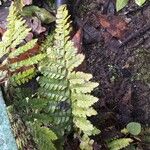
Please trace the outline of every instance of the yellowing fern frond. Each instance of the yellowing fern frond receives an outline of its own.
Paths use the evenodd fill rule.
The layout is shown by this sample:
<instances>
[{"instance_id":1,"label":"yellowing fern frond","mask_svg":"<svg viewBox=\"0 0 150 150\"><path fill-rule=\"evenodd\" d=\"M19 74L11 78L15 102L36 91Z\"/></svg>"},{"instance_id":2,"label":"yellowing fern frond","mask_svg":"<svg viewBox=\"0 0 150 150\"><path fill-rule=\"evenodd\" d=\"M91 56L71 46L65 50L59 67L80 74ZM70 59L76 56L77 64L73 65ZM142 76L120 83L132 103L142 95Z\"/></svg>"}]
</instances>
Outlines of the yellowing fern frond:
<instances>
[{"instance_id":1,"label":"yellowing fern frond","mask_svg":"<svg viewBox=\"0 0 150 150\"><path fill-rule=\"evenodd\" d=\"M35 76L36 70L34 65L38 63L40 61L45 57L45 55L38 52L38 47L35 47L37 40L35 39L28 42L24 44L24 40L27 36L29 33L31 29L26 26L25 20L22 19L17 10L17 9L13 3L10 7L9 14L7 20L8 21L7 30L4 34L0 43L0 49L1 49L0 53L0 57L2 60L2 62L0 66L0 79L3 80L9 80L13 84L15 85L24 83L28 81L33 77ZM33 54L29 54L32 53L32 49L36 49Z\"/></svg>"},{"instance_id":2,"label":"yellowing fern frond","mask_svg":"<svg viewBox=\"0 0 150 150\"><path fill-rule=\"evenodd\" d=\"M40 64L39 69L43 75L38 80L40 87L38 91L38 99L47 99L48 103L42 110L45 114L49 114L53 119L50 123L52 129L56 131L57 135L62 137L65 132L69 131L73 122L74 127L78 134L79 138L81 141L81 149L87 150L92 149L92 144L93 144L92 140L88 137L97 133L98 133L98 128L97 130L87 118L93 115L96 115L97 113L92 106L92 105L99 100L90 94L94 88L98 86L98 83L90 81L92 79L92 75L87 73L79 72L74 71L76 67L77 67L82 63L84 59L84 55L77 53L77 49L75 48L73 43L70 39L70 32L71 30L68 12L66 5L63 5L58 8L56 18L56 28L54 36L54 42L49 44L49 46L47 49L44 45L44 51L46 48L47 56ZM85 142L85 138L88 140Z\"/></svg>"}]
</instances>

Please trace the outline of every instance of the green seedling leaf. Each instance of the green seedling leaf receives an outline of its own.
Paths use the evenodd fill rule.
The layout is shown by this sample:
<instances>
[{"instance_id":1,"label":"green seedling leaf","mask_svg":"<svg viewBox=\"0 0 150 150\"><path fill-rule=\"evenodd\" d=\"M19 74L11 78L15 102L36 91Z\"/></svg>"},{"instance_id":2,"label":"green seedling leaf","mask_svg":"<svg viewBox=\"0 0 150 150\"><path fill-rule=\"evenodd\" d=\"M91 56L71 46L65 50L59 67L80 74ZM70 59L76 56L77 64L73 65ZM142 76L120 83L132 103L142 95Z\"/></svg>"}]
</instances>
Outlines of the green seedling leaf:
<instances>
[{"instance_id":1,"label":"green seedling leaf","mask_svg":"<svg viewBox=\"0 0 150 150\"><path fill-rule=\"evenodd\" d=\"M128 3L129 0L117 0L116 3L116 10L118 11L125 7Z\"/></svg>"},{"instance_id":2,"label":"green seedling leaf","mask_svg":"<svg viewBox=\"0 0 150 150\"><path fill-rule=\"evenodd\" d=\"M41 8L37 6L26 6L28 7L24 7L22 12L21 13L22 16L35 16L39 18L42 22L48 24L55 21L55 18L50 12L43 8Z\"/></svg>"},{"instance_id":3,"label":"green seedling leaf","mask_svg":"<svg viewBox=\"0 0 150 150\"><path fill-rule=\"evenodd\" d=\"M121 130L121 133L126 134L128 134L130 132L126 129L128 128L125 128Z\"/></svg>"},{"instance_id":4,"label":"green seedling leaf","mask_svg":"<svg viewBox=\"0 0 150 150\"><path fill-rule=\"evenodd\" d=\"M141 130L141 124L136 122L132 122L127 125L127 130L128 130L130 134L135 135L135 136L140 134Z\"/></svg>"},{"instance_id":5,"label":"green seedling leaf","mask_svg":"<svg viewBox=\"0 0 150 150\"><path fill-rule=\"evenodd\" d=\"M136 4L138 4L140 6L144 4L146 0L135 0Z\"/></svg>"}]
</instances>

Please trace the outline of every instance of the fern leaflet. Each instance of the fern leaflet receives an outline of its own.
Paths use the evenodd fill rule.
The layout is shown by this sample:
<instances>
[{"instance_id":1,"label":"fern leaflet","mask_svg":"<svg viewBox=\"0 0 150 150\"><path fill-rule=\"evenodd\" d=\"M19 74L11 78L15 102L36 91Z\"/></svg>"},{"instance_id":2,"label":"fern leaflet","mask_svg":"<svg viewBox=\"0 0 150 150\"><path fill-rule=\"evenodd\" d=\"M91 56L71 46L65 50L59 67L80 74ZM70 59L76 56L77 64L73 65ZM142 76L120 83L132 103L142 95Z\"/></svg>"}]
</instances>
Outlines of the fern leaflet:
<instances>
[{"instance_id":1,"label":"fern leaflet","mask_svg":"<svg viewBox=\"0 0 150 150\"><path fill-rule=\"evenodd\" d=\"M128 146L129 144L130 146L130 142L131 144L133 140L130 138L119 138L121 139L116 139L112 141L108 144L108 146L110 149L111 150L120 150Z\"/></svg>"}]
</instances>

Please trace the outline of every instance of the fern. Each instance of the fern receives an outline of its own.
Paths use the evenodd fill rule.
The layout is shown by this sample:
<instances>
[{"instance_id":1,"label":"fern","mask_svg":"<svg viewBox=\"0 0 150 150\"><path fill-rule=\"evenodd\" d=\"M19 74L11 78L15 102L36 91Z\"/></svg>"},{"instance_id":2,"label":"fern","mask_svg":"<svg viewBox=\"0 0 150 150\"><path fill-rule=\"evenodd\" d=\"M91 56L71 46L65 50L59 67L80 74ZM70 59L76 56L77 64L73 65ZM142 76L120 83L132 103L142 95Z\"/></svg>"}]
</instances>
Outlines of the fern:
<instances>
[{"instance_id":1,"label":"fern","mask_svg":"<svg viewBox=\"0 0 150 150\"><path fill-rule=\"evenodd\" d=\"M33 91L29 90L31 89L20 88L16 88L14 92L15 94L14 101L15 117L17 114L20 118L19 119L19 125L18 124L14 119L12 119L13 123L12 125L14 130L15 135L17 135L17 136L16 140L19 148L20 146L22 150L23 149L25 148L24 145L29 144L26 146L27 148L30 143L31 146L39 150L55 150L55 147L53 143L57 138L56 134L51 130L49 129L51 118L48 114L42 113L39 114L40 111L47 105L47 101L43 101L40 99L31 99L32 95L34 95ZM20 131L24 126L19 126L20 125L21 122L24 122L27 128L27 132L26 130L20 135L16 134L19 132L16 128L16 124ZM33 113L34 110L38 111L36 112L38 113ZM29 137L31 142L29 143ZM25 134L27 136L24 136L24 132ZM28 132L28 137L27 135Z\"/></svg>"},{"instance_id":2,"label":"fern","mask_svg":"<svg viewBox=\"0 0 150 150\"><path fill-rule=\"evenodd\" d=\"M7 109L7 110L11 124L11 126L13 133L15 137L16 143L18 147L19 150L23 150L26 146L27 149L27 147L30 148L32 147L33 148L35 144L34 142L33 144L33 140L29 132L28 131L26 126L22 119L21 117L20 119L20 115L17 114L19 113L14 110L14 106L9 106Z\"/></svg>"},{"instance_id":3,"label":"fern","mask_svg":"<svg viewBox=\"0 0 150 150\"><path fill-rule=\"evenodd\" d=\"M57 140L57 137L53 131L45 127L41 127L39 124L35 123L32 125L32 130L34 139L37 144L38 142L38 149L41 150L56 150L56 149L53 143L51 142Z\"/></svg>"},{"instance_id":4,"label":"fern","mask_svg":"<svg viewBox=\"0 0 150 150\"><path fill-rule=\"evenodd\" d=\"M130 146L130 144L133 140L130 138L119 138L121 139L116 139L110 142L109 142L108 146L110 150L120 150L128 146L129 144Z\"/></svg>"},{"instance_id":5,"label":"fern","mask_svg":"<svg viewBox=\"0 0 150 150\"><path fill-rule=\"evenodd\" d=\"M98 86L98 83L91 82L92 76L93 75L81 72L74 72L75 68L79 66L82 62L84 60L84 56L81 54L77 54L77 50L75 49L73 44L70 39L69 35L71 30L70 25L68 13L65 4L59 8L57 13L56 28L54 38L54 42L50 43L46 42L49 47L47 49L46 46L42 47L42 51L46 51L47 55L39 65L39 69L43 76L39 77L38 80L40 87L38 90L37 94L34 94L32 99L24 97L18 97L21 101L17 101L16 105L20 111L20 115L29 125L32 134L39 149L48 150L50 147L55 150L53 143L56 139L56 134L61 141L65 132L68 133L73 125L81 142L80 147L82 149L88 150L92 149L92 146L94 141L90 139L90 136L98 133L98 129L95 128L87 118L93 115L96 115L97 113L92 107L93 104L99 100L90 94L93 89ZM14 62L10 67L15 70L29 63L25 61L19 64ZM21 54L22 50L21 49L13 53L13 57ZM14 80L18 79L19 80L23 78L15 76ZM47 40L52 41L49 37ZM22 76L25 77L26 73ZM23 47L29 47L27 45ZM62 146L60 143L60 147ZM30 68L29 73L30 75Z\"/></svg>"},{"instance_id":6,"label":"fern","mask_svg":"<svg viewBox=\"0 0 150 150\"><path fill-rule=\"evenodd\" d=\"M40 65L39 69L43 76L38 79L40 86L37 94L39 99L37 101L35 98L30 101L32 104L35 101L43 103L44 101L44 107L41 105L35 105L37 106L32 115L32 117L42 123L42 119L39 119L41 115L46 117L50 122L50 127L58 136L60 139L66 131L70 132L71 122L73 122L74 126L81 141L81 149L92 149L93 140L90 140L89 136L96 134L99 130L94 127L87 119L87 117L98 114L92 107L93 104L99 100L90 94L93 89L98 86L98 83L93 82L89 81L92 79L92 75L87 73L79 72L74 72L75 68L79 66L83 61L85 57L81 54L77 54L77 50L74 46L71 40L69 35L71 30L70 25L68 13L67 9L65 5L58 7L56 18L56 28L54 38L54 42L49 44L49 48L47 48L47 56ZM43 49L45 50L45 46Z\"/></svg>"},{"instance_id":7,"label":"fern","mask_svg":"<svg viewBox=\"0 0 150 150\"><path fill-rule=\"evenodd\" d=\"M0 67L0 76L1 82L8 80L13 84L19 84L24 83L28 81L33 77L35 76L35 65L45 57L45 55L40 53L39 54L38 47L34 45L36 45L37 41L36 39L30 41L24 44L23 40L26 38L31 29L28 28L24 21L19 14L13 3L10 7L9 14L7 20L8 21L7 30L4 34L0 43L0 50L1 48L0 54L1 62L2 60Z\"/></svg>"}]
</instances>

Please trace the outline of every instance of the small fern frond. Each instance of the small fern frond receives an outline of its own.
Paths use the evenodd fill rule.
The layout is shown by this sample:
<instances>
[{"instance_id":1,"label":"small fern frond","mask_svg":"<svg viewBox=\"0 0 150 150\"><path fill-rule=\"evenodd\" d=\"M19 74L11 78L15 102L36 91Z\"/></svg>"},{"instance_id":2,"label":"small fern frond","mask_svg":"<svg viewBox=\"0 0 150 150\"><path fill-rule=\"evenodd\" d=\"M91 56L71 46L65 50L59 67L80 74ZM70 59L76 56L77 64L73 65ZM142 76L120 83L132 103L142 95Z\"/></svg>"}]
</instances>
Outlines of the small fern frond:
<instances>
[{"instance_id":1,"label":"small fern frond","mask_svg":"<svg viewBox=\"0 0 150 150\"><path fill-rule=\"evenodd\" d=\"M121 139L116 139L108 143L108 146L110 150L120 150L130 145L131 142L132 144L133 140L130 138L119 138Z\"/></svg>"},{"instance_id":2,"label":"small fern frond","mask_svg":"<svg viewBox=\"0 0 150 150\"><path fill-rule=\"evenodd\" d=\"M42 99L32 98L31 100L32 95L34 95L33 91L29 90L31 89L20 88L16 88L14 92L15 94L14 99L15 97L14 106L14 107L17 112L22 119L26 124L27 128L29 132L32 137L31 143L35 146L34 147L33 149L46 150L56 150L54 145L53 142L53 141L57 140L57 136L55 134L48 126L49 125L50 127L50 122L51 122L53 118L48 113L43 113L45 112L40 113L42 109L46 107L48 102L50 102L46 99ZM22 139L22 141L25 139L20 138L18 142L20 143ZM23 150L26 147L22 147ZM46 112L46 110L44 111Z\"/></svg>"},{"instance_id":3,"label":"small fern frond","mask_svg":"<svg viewBox=\"0 0 150 150\"><path fill-rule=\"evenodd\" d=\"M0 79L3 80L9 80L13 85L20 84L27 82L35 76L36 71L35 64L36 64L42 60L45 56L45 54L39 53L38 46L36 46L37 40L35 39L30 41L25 44L24 44L23 40L26 38L29 33L31 29L26 26L25 20L22 19L17 10L17 9L13 3L10 7L9 14L7 20L8 21L7 30L4 34L0 43L0 49L1 49L0 53L0 57L2 61L0 68Z\"/></svg>"},{"instance_id":4,"label":"small fern frond","mask_svg":"<svg viewBox=\"0 0 150 150\"><path fill-rule=\"evenodd\" d=\"M57 137L53 131L45 127L43 127L38 124L34 124L33 126L32 124L32 131L35 142L39 144L36 145L38 145L38 149L41 150L56 150L56 149L53 143L51 142L57 140Z\"/></svg>"},{"instance_id":5,"label":"small fern frond","mask_svg":"<svg viewBox=\"0 0 150 150\"><path fill-rule=\"evenodd\" d=\"M3 43L5 48L7 49L5 50L10 50L10 48L14 48L19 45L22 41L23 40L24 40L30 31L32 29L27 28L27 25L25 23L25 19L24 21L18 13L16 7L12 4L9 9L9 14L7 18L7 22L8 22L7 26L7 30L4 34L2 38ZM6 53L9 51L3 51Z\"/></svg>"}]
</instances>

